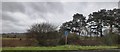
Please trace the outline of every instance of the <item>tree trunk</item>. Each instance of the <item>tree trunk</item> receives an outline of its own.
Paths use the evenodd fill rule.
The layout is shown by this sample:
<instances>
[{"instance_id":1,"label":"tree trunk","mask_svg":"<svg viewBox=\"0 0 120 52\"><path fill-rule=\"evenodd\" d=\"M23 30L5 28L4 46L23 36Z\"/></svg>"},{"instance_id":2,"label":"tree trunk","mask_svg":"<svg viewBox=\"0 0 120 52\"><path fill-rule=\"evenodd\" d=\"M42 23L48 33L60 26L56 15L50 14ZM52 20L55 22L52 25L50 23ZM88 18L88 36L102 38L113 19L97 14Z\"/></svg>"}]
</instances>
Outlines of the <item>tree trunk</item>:
<instances>
[{"instance_id":1,"label":"tree trunk","mask_svg":"<svg viewBox=\"0 0 120 52\"><path fill-rule=\"evenodd\" d=\"M103 37L103 36L102 32L103 34L102 30L102 26L103 22L101 19L100 28L100 36Z\"/></svg>"},{"instance_id":2,"label":"tree trunk","mask_svg":"<svg viewBox=\"0 0 120 52\"><path fill-rule=\"evenodd\" d=\"M91 28L90 30L90 38L91 36Z\"/></svg>"},{"instance_id":3,"label":"tree trunk","mask_svg":"<svg viewBox=\"0 0 120 52\"><path fill-rule=\"evenodd\" d=\"M100 31L100 37L103 37L103 35L102 32L103 34L102 30L102 26L101 24Z\"/></svg>"},{"instance_id":4,"label":"tree trunk","mask_svg":"<svg viewBox=\"0 0 120 52\"><path fill-rule=\"evenodd\" d=\"M102 28L100 32L100 37L103 37L102 30Z\"/></svg>"},{"instance_id":5,"label":"tree trunk","mask_svg":"<svg viewBox=\"0 0 120 52\"><path fill-rule=\"evenodd\" d=\"M113 31L112 26L111 24L110 27L110 31L108 31L112 33L112 29Z\"/></svg>"}]
</instances>

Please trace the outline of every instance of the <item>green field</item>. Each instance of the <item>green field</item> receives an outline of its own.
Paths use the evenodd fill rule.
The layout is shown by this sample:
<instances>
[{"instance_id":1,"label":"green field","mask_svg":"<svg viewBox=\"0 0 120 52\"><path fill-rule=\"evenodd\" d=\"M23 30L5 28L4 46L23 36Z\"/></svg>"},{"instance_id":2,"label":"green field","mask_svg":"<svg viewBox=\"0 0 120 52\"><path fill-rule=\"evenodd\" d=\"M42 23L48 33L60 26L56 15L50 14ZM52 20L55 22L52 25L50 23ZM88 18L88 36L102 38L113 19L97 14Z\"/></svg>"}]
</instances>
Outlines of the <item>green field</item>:
<instances>
[{"instance_id":1,"label":"green field","mask_svg":"<svg viewBox=\"0 0 120 52\"><path fill-rule=\"evenodd\" d=\"M115 49L119 47L117 46L84 46L70 45L64 45L62 46L49 47L3 47L2 50L102 50L111 49Z\"/></svg>"}]
</instances>

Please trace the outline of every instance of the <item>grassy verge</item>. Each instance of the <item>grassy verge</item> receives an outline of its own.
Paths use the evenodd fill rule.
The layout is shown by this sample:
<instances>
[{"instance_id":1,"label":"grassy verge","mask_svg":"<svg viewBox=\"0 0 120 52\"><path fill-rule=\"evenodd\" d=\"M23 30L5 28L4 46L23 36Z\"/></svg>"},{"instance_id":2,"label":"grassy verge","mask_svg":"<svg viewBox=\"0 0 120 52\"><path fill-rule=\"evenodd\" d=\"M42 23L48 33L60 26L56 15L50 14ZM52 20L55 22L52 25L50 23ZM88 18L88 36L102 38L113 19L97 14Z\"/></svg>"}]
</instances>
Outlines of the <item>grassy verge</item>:
<instances>
[{"instance_id":1,"label":"grassy verge","mask_svg":"<svg viewBox=\"0 0 120 52\"><path fill-rule=\"evenodd\" d=\"M99 50L104 49L102 50L107 49L114 49L119 47L117 46L84 46L70 45L64 45L62 46L49 47L3 47L2 50L98 50L101 49Z\"/></svg>"}]
</instances>

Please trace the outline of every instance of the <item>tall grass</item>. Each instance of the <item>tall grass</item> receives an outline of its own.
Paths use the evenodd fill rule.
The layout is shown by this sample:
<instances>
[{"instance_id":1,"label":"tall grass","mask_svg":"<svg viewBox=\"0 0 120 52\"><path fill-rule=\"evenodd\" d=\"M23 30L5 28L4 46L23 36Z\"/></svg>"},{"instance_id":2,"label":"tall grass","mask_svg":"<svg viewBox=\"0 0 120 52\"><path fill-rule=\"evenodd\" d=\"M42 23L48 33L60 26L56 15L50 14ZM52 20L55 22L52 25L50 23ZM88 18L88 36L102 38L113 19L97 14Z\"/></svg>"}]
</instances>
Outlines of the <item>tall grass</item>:
<instances>
[{"instance_id":1,"label":"tall grass","mask_svg":"<svg viewBox=\"0 0 120 52\"><path fill-rule=\"evenodd\" d=\"M48 47L4 47L1 49L6 50L97 50L101 49L99 50L104 49L111 49L115 48L114 49L119 47L117 46L87 46L73 45L62 45L62 46Z\"/></svg>"}]
</instances>

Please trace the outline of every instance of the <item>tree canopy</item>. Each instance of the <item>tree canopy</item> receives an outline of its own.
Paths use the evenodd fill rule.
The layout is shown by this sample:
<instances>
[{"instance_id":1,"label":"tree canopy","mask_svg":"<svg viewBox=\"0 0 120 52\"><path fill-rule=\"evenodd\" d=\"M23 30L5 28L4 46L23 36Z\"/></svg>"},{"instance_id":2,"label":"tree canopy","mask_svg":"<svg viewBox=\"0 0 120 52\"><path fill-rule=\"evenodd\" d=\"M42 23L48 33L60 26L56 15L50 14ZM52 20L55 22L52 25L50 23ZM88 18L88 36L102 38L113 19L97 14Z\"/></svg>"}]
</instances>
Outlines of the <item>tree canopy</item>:
<instances>
[{"instance_id":1,"label":"tree canopy","mask_svg":"<svg viewBox=\"0 0 120 52\"><path fill-rule=\"evenodd\" d=\"M82 15L84 14L79 14L77 13L73 15L73 20L68 22L63 23L61 27L60 28L60 32L63 32L67 30L67 31L72 32L76 32L80 33L83 26L84 27L87 25L85 20L86 20L84 16Z\"/></svg>"}]
</instances>

